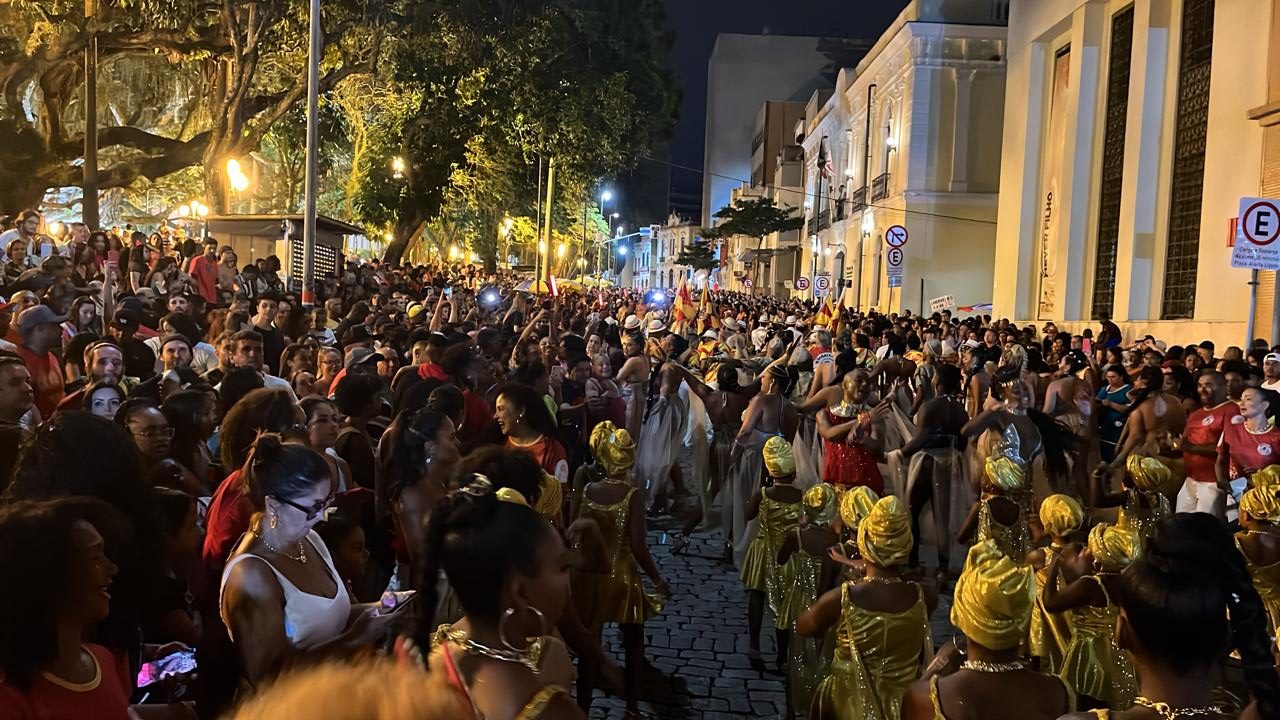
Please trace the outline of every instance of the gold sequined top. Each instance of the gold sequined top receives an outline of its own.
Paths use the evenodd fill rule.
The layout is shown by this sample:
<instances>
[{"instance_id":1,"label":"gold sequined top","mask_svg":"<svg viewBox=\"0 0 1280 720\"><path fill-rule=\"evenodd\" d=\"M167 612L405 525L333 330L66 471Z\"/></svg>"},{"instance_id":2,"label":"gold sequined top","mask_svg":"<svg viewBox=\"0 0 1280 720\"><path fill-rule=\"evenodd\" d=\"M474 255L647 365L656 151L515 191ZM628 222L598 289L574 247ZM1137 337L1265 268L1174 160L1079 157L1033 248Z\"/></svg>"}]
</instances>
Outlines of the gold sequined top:
<instances>
[{"instance_id":1,"label":"gold sequined top","mask_svg":"<svg viewBox=\"0 0 1280 720\"><path fill-rule=\"evenodd\" d=\"M1250 532L1246 531L1236 534L1235 543L1245 560L1253 584L1262 600L1267 612L1273 637L1280 624L1280 562L1263 565L1257 564L1251 560L1242 547L1241 538Z\"/></svg>"},{"instance_id":2,"label":"gold sequined top","mask_svg":"<svg viewBox=\"0 0 1280 720\"><path fill-rule=\"evenodd\" d=\"M1148 538L1158 522L1172 514L1168 499L1158 491L1147 492L1132 488L1125 488L1126 498L1124 504L1118 511L1117 526L1134 531L1143 542Z\"/></svg>"}]
</instances>

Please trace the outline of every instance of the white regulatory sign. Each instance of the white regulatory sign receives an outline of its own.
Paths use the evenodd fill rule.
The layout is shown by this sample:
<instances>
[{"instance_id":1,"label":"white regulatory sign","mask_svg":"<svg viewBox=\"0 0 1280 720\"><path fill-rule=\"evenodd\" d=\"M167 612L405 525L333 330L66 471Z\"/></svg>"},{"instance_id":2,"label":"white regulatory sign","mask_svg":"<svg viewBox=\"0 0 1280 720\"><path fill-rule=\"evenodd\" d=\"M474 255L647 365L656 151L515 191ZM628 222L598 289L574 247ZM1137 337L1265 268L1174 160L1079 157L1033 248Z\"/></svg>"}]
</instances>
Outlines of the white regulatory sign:
<instances>
[{"instance_id":1,"label":"white regulatory sign","mask_svg":"<svg viewBox=\"0 0 1280 720\"><path fill-rule=\"evenodd\" d=\"M908 231L903 225L894 225L885 230L885 240L888 245L893 248L900 248L906 245L908 241Z\"/></svg>"},{"instance_id":2,"label":"white regulatory sign","mask_svg":"<svg viewBox=\"0 0 1280 720\"><path fill-rule=\"evenodd\" d=\"M887 274L891 276L901 276L903 272L902 263L903 265L904 253L900 247L891 247L886 251Z\"/></svg>"},{"instance_id":3,"label":"white regulatory sign","mask_svg":"<svg viewBox=\"0 0 1280 720\"><path fill-rule=\"evenodd\" d=\"M1231 267L1263 270L1280 270L1280 226L1280 200L1247 197L1241 199L1236 240L1232 250Z\"/></svg>"},{"instance_id":4,"label":"white regulatory sign","mask_svg":"<svg viewBox=\"0 0 1280 720\"><path fill-rule=\"evenodd\" d=\"M795 281L794 285L796 290L801 291L807 291L810 286L809 278L805 276L800 276Z\"/></svg>"},{"instance_id":5,"label":"white regulatory sign","mask_svg":"<svg viewBox=\"0 0 1280 720\"><path fill-rule=\"evenodd\" d=\"M826 274L820 274L815 276L814 281L814 293L816 297L825 297L829 294L830 284L830 276Z\"/></svg>"}]
</instances>

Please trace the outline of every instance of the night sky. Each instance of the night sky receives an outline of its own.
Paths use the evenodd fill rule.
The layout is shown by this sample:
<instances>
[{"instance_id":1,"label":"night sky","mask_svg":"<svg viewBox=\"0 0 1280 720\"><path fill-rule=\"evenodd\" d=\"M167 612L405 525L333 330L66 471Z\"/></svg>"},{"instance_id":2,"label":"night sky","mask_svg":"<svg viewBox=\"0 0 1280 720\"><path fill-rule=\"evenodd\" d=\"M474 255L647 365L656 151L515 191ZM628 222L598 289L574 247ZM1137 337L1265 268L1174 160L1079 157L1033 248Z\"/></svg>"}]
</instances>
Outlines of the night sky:
<instances>
[{"instance_id":1,"label":"night sky","mask_svg":"<svg viewBox=\"0 0 1280 720\"><path fill-rule=\"evenodd\" d=\"M718 33L735 33L867 38L877 38L906 5L906 0L664 0L670 28L675 32L675 44L669 56L670 63L679 75L683 93L680 120L672 143L670 160L674 164L701 169L704 158L707 65ZM702 181L700 174L673 168L671 178L673 188L687 189L701 195Z\"/></svg>"}]
</instances>

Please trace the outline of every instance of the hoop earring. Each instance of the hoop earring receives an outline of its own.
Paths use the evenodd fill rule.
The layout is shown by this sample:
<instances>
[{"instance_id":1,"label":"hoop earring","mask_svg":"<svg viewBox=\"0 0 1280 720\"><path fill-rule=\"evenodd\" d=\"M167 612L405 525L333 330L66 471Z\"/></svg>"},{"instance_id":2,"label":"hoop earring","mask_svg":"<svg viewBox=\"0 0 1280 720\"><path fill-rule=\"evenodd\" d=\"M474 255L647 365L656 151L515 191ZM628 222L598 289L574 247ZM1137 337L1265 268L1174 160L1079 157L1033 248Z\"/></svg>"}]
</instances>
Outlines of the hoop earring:
<instances>
[{"instance_id":1,"label":"hoop earring","mask_svg":"<svg viewBox=\"0 0 1280 720\"><path fill-rule=\"evenodd\" d=\"M500 619L497 629L499 640L511 653L522 657L521 662L536 674L540 672L539 664L546 636L548 631L545 617L542 612L535 607L531 605L527 607L537 618L540 626L540 635L530 638L526 638L527 645L523 648L513 645L506 636L505 625L516 612L516 608L508 608Z\"/></svg>"}]
</instances>

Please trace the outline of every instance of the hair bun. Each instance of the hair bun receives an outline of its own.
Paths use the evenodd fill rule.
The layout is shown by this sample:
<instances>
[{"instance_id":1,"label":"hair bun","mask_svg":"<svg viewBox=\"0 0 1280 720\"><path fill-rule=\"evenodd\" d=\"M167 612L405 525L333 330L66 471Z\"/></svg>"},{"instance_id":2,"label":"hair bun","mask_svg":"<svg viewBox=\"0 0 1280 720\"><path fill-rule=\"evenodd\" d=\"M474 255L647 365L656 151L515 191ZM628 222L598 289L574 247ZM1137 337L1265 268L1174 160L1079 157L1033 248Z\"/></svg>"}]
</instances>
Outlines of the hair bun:
<instances>
[{"instance_id":1,"label":"hair bun","mask_svg":"<svg viewBox=\"0 0 1280 720\"><path fill-rule=\"evenodd\" d=\"M255 440L251 451L254 465L267 461L277 456L282 449L284 444L280 435L275 433L264 433L259 434Z\"/></svg>"}]
</instances>

